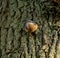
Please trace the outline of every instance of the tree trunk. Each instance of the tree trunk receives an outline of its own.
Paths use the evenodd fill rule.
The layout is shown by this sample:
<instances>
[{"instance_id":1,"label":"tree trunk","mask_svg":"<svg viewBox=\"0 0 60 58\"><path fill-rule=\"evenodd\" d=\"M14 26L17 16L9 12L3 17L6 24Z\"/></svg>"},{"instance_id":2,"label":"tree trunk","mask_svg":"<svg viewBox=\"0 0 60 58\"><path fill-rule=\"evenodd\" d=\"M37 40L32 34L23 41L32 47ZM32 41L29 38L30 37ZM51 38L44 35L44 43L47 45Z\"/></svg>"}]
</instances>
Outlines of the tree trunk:
<instances>
[{"instance_id":1,"label":"tree trunk","mask_svg":"<svg viewBox=\"0 0 60 58\"><path fill-rule=\"evenodd\" d=\"M0 58L60 58L60 13L59 15L60 11L60 7L59 4L50 0L51 1L41 0L0 0ZM39 25L39 27L35 34L31 36L30 37L29 33L24 31L23 28L24 30L24 26L27 18L28 21L30 19L35 22Z\"/></svg>"}]
</instances>

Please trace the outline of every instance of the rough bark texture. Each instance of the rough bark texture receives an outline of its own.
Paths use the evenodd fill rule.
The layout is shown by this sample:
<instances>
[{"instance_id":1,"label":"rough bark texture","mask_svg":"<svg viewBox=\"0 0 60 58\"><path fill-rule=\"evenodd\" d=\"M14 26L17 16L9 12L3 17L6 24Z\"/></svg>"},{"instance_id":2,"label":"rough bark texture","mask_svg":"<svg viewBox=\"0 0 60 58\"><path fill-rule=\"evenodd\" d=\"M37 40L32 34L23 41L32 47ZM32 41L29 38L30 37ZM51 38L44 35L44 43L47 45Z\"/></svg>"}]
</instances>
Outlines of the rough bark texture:
<instances>
[{"instance_id":1,"label":"rough bark texture","mask_svg":"<svg viewBox=\"0 0 60 58\"><path fill-rule=\"evenodd\" d=\"M41 0L0 0L0 58L60 58L60 7L59 3L54 2L50 0L51 1ZM23 32L24 26L24 25L26 21L27 17L29 21L29 19L31 19L38 24L40 28L37 28L39 29L35 32L37 33L35 34L32 36L31 36L27 33L24 31Z\"/></svg>"}]
</instances>

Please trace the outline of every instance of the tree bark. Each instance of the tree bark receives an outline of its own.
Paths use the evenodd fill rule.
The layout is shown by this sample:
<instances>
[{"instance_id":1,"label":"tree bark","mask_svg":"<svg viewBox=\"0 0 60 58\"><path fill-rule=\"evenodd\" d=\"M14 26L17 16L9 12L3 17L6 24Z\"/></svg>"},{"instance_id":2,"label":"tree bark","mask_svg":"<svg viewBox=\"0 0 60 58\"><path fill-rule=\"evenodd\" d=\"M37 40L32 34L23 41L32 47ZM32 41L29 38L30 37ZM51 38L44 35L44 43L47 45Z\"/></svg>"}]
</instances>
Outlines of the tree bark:
<instances>
[{"instance_id":1,"label":"tree bark","mask_svg":"<svg viewBox=\"0 0 60 58\"><path fill-rule=\"evenodd\" d=\"M60 11L60 7L59 4L54 2L50 0L51 1L41 0L0 0L0 58L60 58L60 13L59 15ZM34 35L30 36L29 33L28 33L23 30L25 25L26 20L29 20L30 19L38 24L39 26L38 30L36 31Z\"/></svg>"}]
</instances>

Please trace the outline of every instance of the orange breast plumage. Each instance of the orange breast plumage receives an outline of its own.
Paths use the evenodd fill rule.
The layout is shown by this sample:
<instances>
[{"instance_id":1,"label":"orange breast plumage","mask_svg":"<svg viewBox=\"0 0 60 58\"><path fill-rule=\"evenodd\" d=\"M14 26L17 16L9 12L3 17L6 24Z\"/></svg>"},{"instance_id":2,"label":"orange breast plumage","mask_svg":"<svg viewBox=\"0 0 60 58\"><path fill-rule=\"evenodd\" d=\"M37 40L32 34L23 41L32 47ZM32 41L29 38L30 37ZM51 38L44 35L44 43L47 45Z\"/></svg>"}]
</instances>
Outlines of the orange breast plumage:
<instances>
[{"instance_id":1,"label":"orange breast plumage","mask_svg":"<svg viewBox=\"0 0 60 58\"><path fill-rule=\"evenodd\" d=\"M38 29L38 25L36 23L32 22L28 22L27 21L25 30L26 32L30 32L30 33L34 32Z\"/></svg>"}]
</instances>

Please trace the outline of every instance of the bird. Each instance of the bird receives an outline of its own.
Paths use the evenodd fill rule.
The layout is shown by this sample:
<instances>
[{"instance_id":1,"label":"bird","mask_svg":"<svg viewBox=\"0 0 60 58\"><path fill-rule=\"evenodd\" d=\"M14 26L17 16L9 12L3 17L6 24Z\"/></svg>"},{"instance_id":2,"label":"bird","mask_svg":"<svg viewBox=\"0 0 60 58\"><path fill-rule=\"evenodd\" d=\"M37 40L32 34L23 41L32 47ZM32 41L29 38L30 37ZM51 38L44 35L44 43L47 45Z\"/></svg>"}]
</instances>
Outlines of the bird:
<instances>
[{"instance_id":1,"label":"bird","mask_svg":"<svg viewBox=\"0 0 60 58\"><path fill-rule=\"evenodd\" d=\"M24 30L30 34L34 32L38 29L38 24L37 24L33 21L32 20L28 20L25 25L25 26Z\"/></svg>"}]
</instances>

